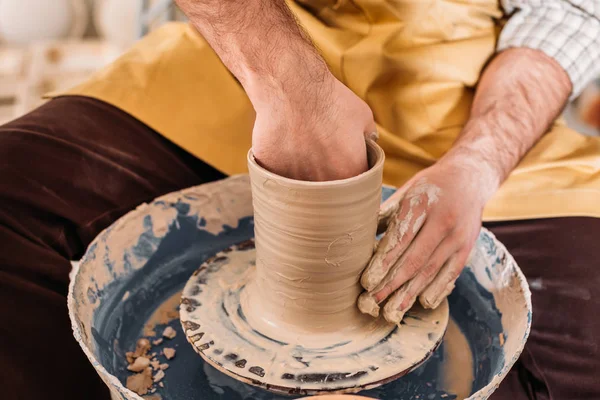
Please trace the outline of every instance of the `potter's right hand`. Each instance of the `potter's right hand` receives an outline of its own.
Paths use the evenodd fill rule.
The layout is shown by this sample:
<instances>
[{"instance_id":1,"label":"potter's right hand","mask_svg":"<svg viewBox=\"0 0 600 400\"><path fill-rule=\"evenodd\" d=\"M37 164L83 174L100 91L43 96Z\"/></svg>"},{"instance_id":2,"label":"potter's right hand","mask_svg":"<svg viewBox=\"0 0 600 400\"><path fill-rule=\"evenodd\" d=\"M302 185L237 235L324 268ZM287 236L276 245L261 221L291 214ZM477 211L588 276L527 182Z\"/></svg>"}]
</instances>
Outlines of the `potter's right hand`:
<instances>
[{"instance_id":1,"label":"potter's right hand","mask_svg":"<svg viewBox=\"0 0 600 400\"><path fill-rule=\"evenodd\" d=\"M176 0L179 6L226 66L242 85L257 113L252 138L252 149L257 162L271 172L294 179L320 181L343 179L358 175L367 169L366 146L363 134L370 135L376 131L372 113L368 106L333 76L308 36L296 22L294 16L284 0L250 1L241 2L214 0Z\"/></svg>"},{"instance_id":2,"label":"potter's right hand","mask_svg":"<svg viewBox=\"0 0 600 400\"><path fill-rule=\"evenodd\" d=\"M252 149L257 162L269 171L288 178L312 181L325 181L349 178L360 174L368 169L366 151L365 136L371 137L377 133L372 113L368 105L327 71L320 77L306 75L299 63L297 70L297 82L270 83L259 88L261 95L250 95L257 113L252 138Z\"/></svg>"}]
</instances>

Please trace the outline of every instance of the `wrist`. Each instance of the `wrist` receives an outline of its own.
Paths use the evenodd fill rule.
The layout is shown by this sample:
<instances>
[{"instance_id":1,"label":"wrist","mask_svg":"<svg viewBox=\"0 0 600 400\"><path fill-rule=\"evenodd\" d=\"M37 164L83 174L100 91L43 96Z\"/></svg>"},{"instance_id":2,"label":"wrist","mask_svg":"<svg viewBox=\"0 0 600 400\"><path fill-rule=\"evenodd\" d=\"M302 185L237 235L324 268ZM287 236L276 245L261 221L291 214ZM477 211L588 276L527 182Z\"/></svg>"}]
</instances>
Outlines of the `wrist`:
<instances>
[{"instance_id":1,"label":"wrist","mask_svg":"<svg viewBox=\"0 0 600 400\"><path fill-rule=\"evenodd\" d=\"M274 103L284 103L298 104L298 107L307 105L327 96L330 92L335 79L329 70L324 60L312 48L299 51L292 51L288 50L282 53L276 64L272 65L268 70L259 70L250 65L244 66L242 85L256 110L264 108L270 109Z\"/></svg>"},{"instance_id":2,"label":"wrist","mask_svg":"<svg viewBox=\"0 0 600 400\"><path fill-rule=\"evenodd\" d=\"M503 155L505 151L494 137L484 134L487 129L482 128L482 121L471 121L464 129L462 134L457 142L438 162L441 168L450 168L460 171L459 175L472 187L476 188L477 195L475 201L479 201L477 205L483 208L486 204L497 191L512 169L509 161L510 157Z\"/></svg>"}]
</instances>

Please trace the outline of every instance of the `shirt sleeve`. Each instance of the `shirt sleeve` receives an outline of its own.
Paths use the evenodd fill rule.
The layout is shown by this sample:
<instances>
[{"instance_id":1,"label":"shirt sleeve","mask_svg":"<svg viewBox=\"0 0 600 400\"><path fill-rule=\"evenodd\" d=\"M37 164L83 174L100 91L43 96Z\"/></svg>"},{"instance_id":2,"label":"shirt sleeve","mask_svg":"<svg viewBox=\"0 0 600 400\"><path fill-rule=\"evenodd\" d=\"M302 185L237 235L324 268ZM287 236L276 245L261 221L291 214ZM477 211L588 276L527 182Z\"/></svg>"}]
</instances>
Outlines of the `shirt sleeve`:
<instances>
[{"instance_id":1,"label":"shirt sleeve","mask_svg":"<svg viewBox=\"0 0 600 400\"><path fill-rule=\"evenodd\" d=\"M586 85L600 74L600 0L501 0L505 13L510 16L500 35L497 47L498 51L514 47L525 47L540 50L557 61L562 66L569 76L573 86L572 98L576 97Z\"/></svg>"}]
</instances>

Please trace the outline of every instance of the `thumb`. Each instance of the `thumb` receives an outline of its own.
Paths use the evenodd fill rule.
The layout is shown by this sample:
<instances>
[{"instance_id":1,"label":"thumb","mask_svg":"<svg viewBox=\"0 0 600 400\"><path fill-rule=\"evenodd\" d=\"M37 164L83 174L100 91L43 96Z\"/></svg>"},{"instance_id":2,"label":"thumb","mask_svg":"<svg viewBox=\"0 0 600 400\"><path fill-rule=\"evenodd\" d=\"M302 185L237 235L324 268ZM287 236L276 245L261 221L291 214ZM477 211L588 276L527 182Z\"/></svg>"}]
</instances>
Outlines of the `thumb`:
<instances>
[{"instance_id":1,"label":"thumb","mask_svg":"<svg viewBox=\"0 0 600 400\"><path fill-rule=\"evenodd\" d=\"M404 197L406 193L412 186L417 176L414 176L406 182L403 186L399 188L387 199L381 204L378 216L378 225L377 232L378 234L382 233L386 230L388 226L392 216L398 211L400 204Z\"/></svg>"}]
</instances>

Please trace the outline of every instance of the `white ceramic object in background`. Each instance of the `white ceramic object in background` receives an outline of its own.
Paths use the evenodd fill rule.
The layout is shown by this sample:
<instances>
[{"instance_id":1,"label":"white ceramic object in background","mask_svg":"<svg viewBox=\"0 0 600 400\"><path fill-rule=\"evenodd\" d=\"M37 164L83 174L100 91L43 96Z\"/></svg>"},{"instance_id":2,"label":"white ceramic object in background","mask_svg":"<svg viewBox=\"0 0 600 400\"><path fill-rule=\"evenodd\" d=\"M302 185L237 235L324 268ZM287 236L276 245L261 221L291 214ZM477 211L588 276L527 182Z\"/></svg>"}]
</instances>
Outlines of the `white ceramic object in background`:
<instances>
[{"instance_id":1,"label":"white ceramic object in background","mask_svg":"<svg viewBox=\"0 0 600 400\"><path fill-rule=\"evenodd\" d=\"M99 35L104 39L115 45L125 48L130 46L138 39L166 22L173 20L186 20L185 16L175 5L173 0L94 0L94 25Z\"/></svg>"},{"instance_id":2,"label":"white ceramic object in background","mask_svg":"<svg viewBox=\"0 0 600 400\"><path fill-rule=\"evenodd\" d=\"M94 5L94 24L97 31L100 36L111 43L123 47L127 47L137 40L138 32L139 15L142 9L143 0L95 0Z\"/></svg>"},{"instance_id":3,"label":"white ceramic object in background","mask_svg":"<svg viewBox=\"0 0 600 400\"><path fill-rule=\"evenodd\" d=\"M5 43L17 45L25 44L35 41L73 37L81 37L86 29L88 16L86 6L83 0L0 0L0 39Z\"/></svg>"}]
</instances>

